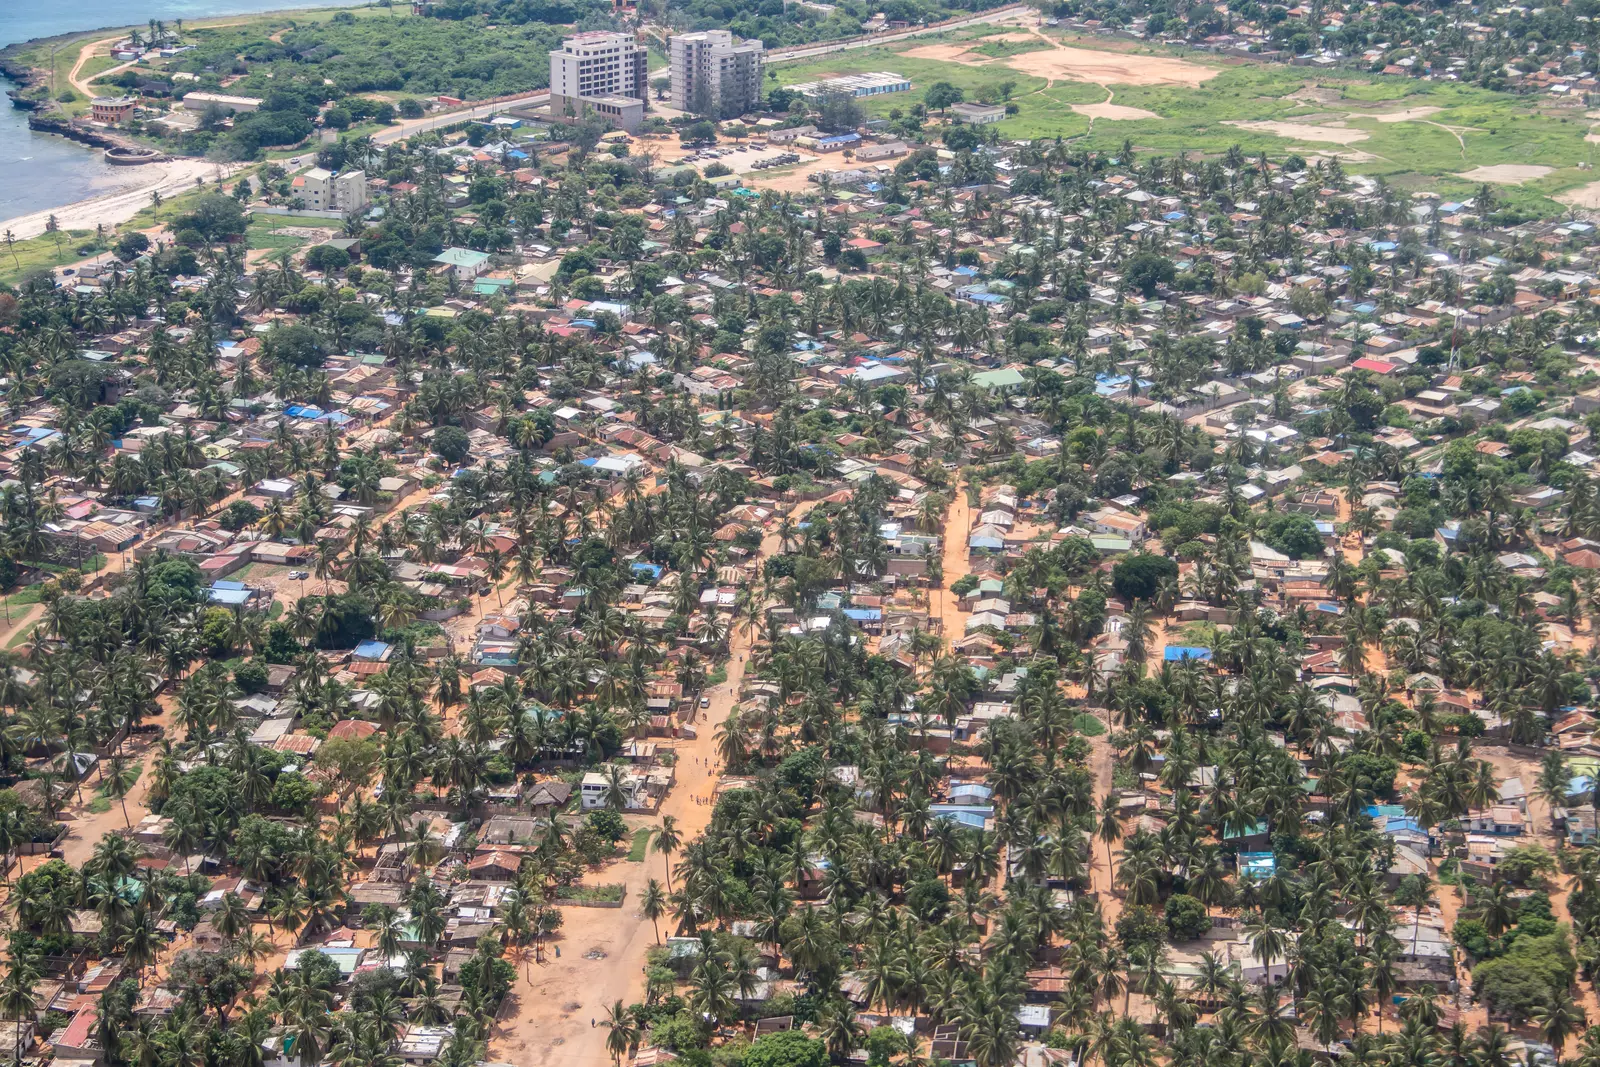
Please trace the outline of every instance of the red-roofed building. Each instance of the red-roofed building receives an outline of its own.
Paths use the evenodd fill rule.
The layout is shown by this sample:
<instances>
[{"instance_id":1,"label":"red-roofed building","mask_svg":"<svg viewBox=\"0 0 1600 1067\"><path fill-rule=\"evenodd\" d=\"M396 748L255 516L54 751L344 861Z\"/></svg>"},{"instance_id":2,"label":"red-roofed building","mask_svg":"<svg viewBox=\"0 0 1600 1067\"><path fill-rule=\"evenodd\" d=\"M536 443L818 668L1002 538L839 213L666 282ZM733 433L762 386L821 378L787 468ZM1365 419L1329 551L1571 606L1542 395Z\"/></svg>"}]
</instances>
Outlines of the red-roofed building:
<instances>
[{"instance_id":1,"label":"red-roofed building","mask_svg":"<svg viewBox=\"0 0 1600 1067\"><path fill-rule=\"evenodd\" d=\"M1393 373L1398 369L1399 365L1368 357L1364 357L1355 361L1352 365L1355 368L1368 371L1372 373L1385 375Z\"/></svg>"},{"instance_id":2,"label":"red-roofed building","mask_svg":"<svg viewBox=\"0 0 1600 1067\"><path fill-rule=\"evenodd\" d=\"M361 740L370 737L378 731L378 725L369 721L354 719L345 719L340 721L327 734L328 740L341 739Z\"/></svg>"}]
</instances>

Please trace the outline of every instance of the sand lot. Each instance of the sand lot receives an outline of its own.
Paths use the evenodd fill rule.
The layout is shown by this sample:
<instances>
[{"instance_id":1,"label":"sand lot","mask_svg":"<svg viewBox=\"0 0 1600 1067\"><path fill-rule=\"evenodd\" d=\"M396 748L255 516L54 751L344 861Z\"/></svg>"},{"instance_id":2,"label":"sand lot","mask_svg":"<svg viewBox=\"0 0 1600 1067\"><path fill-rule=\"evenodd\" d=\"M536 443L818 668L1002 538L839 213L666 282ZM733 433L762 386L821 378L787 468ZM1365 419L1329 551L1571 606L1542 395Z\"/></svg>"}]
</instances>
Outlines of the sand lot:
<instances>
[{"instance_id":1,"label":"sand lot","mask_svg":"<svg viewBox=\"0 0 1600 1067\"><path fill-rule=\"evenodd\" d=\"M967 44L931 44L916 47L903 52L907 57L960 63L966 65L1004 65L1025 74L1052 80L1066 79L1100 84L1197 86L1218 74L1219 70L1175 58L1114 52L1059 46L1050 49L1023 53L998 60L968 50ZM1003 39L1032 39L1028 34L1007 34Z\"/></svg>"},{"instance_id":2,"label":"sand lot","mask_svg":"<svg viewBox=\"0 0 1600 1067\"><path fill-rule=\"evenodd\" d=\"M1067 79L1104 84L1197 86L1221 73L1218 69L1170 57L1130 54L1066 47L1059 47L1049 50L1024 53L1005 59L1005 64L1023 73L1049 79Z\"/></svg>"},{"instance_id":3,"label":"sand lot","mask_svg":"<svg viewBox=\"0 0 1600 1067\"><path fill-rule=\"evenodd\" d=\"M1574 206L1593 209L1600 209L1600 182L1593 182L1559 194L1553 198L1560 202Z\"/></svg>"},{"instance_id":4,"label":"sand lot","mask_svg":"<svg viewBox=\"0 0 1600 1067\"><path fill-rule=\"evenodd\" d=\"M997 62L993 58L969 51L965 45L936 44L918 46L907 50L900 54L913 58L959 63L973 66Z\"/></svg>"},{"instance_id":5,"label":"sand lot","mask_svg":"<svg viewBox=\"0 0 1600 1067\"><path fill-rule=\"evenodd\" d=\"M1289 122L1269 121L1230 121L1225 124L1300 141L1330 143L1343 145L1356 143L1368 138L1370 134L1359 129Z\"/></svg>"},{"instance_id":6,"label":"sand lot","mask_svg":"<svg viewBox=\"0 0 1600 1067\"><path fill-rule=\"evenodd\" d=\"M1158 119L1162 117L1145 109L1109 103L1075 104L1070 107L1075 112L1093 118L1103 120L1129 120Z\"/></svg>"},{"instance_id":7,"label":"sand lot","mask_svg":"<svg viewBox=\"0 0 1600 1067\"><path fill-rule=\"evenodd\" d=\"M1443 110L1434 106L1420 106L1399 111L1367 116L1375 119L1381 123L1395 123L1420 119L1424 119Z\"/></svg>"},{"instance_id":8,"label":"sand lot","mask_svg":"<svg viewBox=\"0 0 1600 1067\"><path fill-rule=\"evenodd\" d=\"M1457 176L1472 181L1506 184L1518 184L1542 178L1552 172L1553 168L1539 165L1499 164L1500 165L1480 166Z\"/></svg>"}]
</instances>

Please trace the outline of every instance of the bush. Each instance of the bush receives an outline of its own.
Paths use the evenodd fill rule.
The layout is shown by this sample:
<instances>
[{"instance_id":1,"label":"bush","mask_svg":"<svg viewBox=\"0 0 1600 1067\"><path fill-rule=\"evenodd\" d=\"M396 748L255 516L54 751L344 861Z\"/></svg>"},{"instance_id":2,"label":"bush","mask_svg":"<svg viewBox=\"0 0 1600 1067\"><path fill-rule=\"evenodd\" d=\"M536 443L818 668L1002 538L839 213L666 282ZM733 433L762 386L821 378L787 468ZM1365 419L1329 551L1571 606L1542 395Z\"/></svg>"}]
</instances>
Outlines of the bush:
<instances>
[{"instance_id":1,"label":"bush","mask_svg":"<svg viewBox=\"0 0 1600 1067\"><path fill-rule=\"evenodd\" d=\"M1124 278L1129 289L1138 289L1146 298L1154 296L1159 285L1171 283L1176 273L1175 264L1169 258L1150 252L1141 252L1132 257L1124 271Z\"/></svg>"},{"instance_id":2,"label":"bush","mask_svg":"<svg viewBox=\"0 0 1600 1067\"><path fill-rule=\"evenodd\" d=\"M148 236L143 233L135 231L124 235L119 238L115 246L115 255L124 262L130 262L149 249L150 243Z\"/></svg>"},{"instance_id":3,"label":"bush","mask_svg":"<svg viewBox=\"0 0 1600 1067\"><path fill-rule=\"evenodd\" d=\"M1161 944L1164 939L1165 925L1160 917L1150 908L1140 905L1133 905L1124 910L1115 922L1115 929L1118 941L1126 952L1141 946Z\"/></svg>"},{"instance_id":4,"label":"bush","mask_svg":"<svg viewBox=\"0 0 1600 1067\"><path fill-rule=\"evenodd\" d=\"M1548 1003L1553 996L1570 986L1576 970L1567 929L1563 927L1545 937L1518 937L1504 956L1479 963L1472 971L1473 991L1493 1012L1521 1023L1536 1008Z\"/></svg>"},{"instance_id":5,"label":"bush","mask_svg":"<svg viewBox=\"0 0 1600 1067\"><path fill-rule=\"evenodd\" d=\"M343 271L350 266L351 260L347 252L331 244L324 244L313 247L306 255L305 264L310 269L328 273Z\"/></svg>"},{"instance_id":6,"label":"bush","mask_svg":"<svg viewBox=\"0 0 1600 1067\"><path fill-rule=\"evenodd\" d=\"M220 526L231 532L237 532L261 519L263 511L248 500L236 500L223 511L219 519Z\"/></svg>"},{"instance_id":7,"label":"bush","mask_svg":"<svg viewBox=\"0 0 1600 1067\"><path fill-rule=\"evenodd\" d=\"M1126 602L1152 599L1164 578L1177 577L1178 569L1176 562L1166 557L1145 553L1136 553L1123 558L1114 565L1112 573L1113 590Z\"/></svg>"},{"instance_id":8,"label":"bush","mask_svg":"<svg viewBox=\"0 0 1600 1067\"><path fill-rule=\"evenodd\" d=\"M1282 513L1274 517L1267 525L1264 531L1264 540L1271 547L1295 560L1320 555L1323 549L1323 540L1313 519L1302 513Z\"/></svg>"},{"instance_id":9,"label":"bush","mask_svg":"<svg viewBox=\"0 0 1600 1067\"><path fill-rule=\"evenodd\" d=\"M470 452L470 443L467 433L458 426L442 426L434 432L431 445L434 452L450 464L460 464Z\"/></svg>"},{"instance_id":10,"label":"bush","mask_svg":"<svg viewBox=\"0 0 1600 1067\"><path fill-rule=\"evenodd\" d=\"M1456 946L1464 953L1475 960L1482 960L1489 957L1493 949L1492 942L1486 926L1483 921L1476 919L1462 919L1457 922L1452 931L1452 938Z\"/></svg>"},{"instance_id":11,"label":"bush","mask_svg":"<svg viewBox=\"0 0 1600 1067\"><path fill-rule=\"evenodd\" d=\"M1515 885L1527 885L1557 871L1554 857L1539 844L1528 844L1509 848L1497 868L1500 875Z\"/></svg>"},{"instance_id":12,"label":"bush","mask_svg":"<svg viewBox=\"0 0 1600 1067\"><path fill-rule=\"evenodd\" d=\"M753 1043L744 1059L743 1067L827 1067L829 1060L825 1046L821 1041L807 1037L804 1033L795 1030L766 1034Z\"/></svg>"},{"instance_id":13,"label":"bush","mask_svg":"<svg viewBox=\"0 0 1600 1067\"><path fill-rule=\"evenodd\" d=\"M1210 929L1211 922L1204 905L1194 897L1179 893L1168 898L1165 907L1165 920L1170 939L1175 942L1198 938Z\"/></svg>"},{"instance_id":14,"label":"bush","mask_svg":"<svg viewBox=\"0 0 1600 1067\"><path fill-rule=\"evenodd\" d=\"M252 660L237 667L234 672L234 682L243 693L252 694L261 692L266 689L268 681L268 671L266 666L260 662Z\"/></svg>"},{"instance_id":15,"label":"bush","mask_svg":"<svg viewBox=\"0 0 1600 1067\"><path fill-rule=\"evenodd\" d=\"M590 811L586 818L586 823L595 833L614 844L627 834L627 828L620 813L609 809Z\"/></svg>"}]
</instances>

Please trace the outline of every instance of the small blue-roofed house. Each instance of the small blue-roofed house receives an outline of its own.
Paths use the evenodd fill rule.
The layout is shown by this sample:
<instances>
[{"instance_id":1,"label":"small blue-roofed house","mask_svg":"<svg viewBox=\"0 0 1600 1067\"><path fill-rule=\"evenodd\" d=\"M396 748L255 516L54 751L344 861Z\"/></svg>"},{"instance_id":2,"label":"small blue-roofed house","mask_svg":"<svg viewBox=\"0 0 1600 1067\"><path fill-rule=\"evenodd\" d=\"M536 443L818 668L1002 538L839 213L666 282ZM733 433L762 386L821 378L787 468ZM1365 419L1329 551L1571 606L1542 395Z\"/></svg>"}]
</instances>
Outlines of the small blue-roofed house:
<instances>
[{"instance_id":1,"label":"small blue-roofed house","mask_svg":"<svg viewBox=\"0 0 1600 1067\"><path fill-rule=\"evenodd\" d=\"M392 646L385 642L369 639L359 643L354 650L353 657L358 660L373 662L386 662L392 652Z\"/></svg>"},{"instance_id":2,"label":"small blue-roofed house","mask_svg":"<svg viewBox=\"0 0 1600 1067\"><path fill-rule=\"evenodd\" d=\"M647 578L653 581L659 580L665 569L659 565L645 561L634 561L630 567L630 572L636 576Z\"/></svg>"},{"instance_id":3,"label":"small blue-roofed house","mask_svg":"<svg viewBox=\"0 0 1600 1067\"><path fill-rule=\"evenodd\" d=\"M256 591L237 581L217 580L208 591L208 599L210 603L226 607L247 607L256 596Z\"/></svg>"},{"instance_id":4,"label":"small blue-roofed house","mask_svg":"<svg viewBox=\"0 0 1600 1067\"><path fill-rule=\"evenodd\" d=\"M1209 662L1212 658L1212 650L1206 647L1194 646L1174 646L1170 645L1164 647L1163 656L1164 662L1181 662L1185 660L1192 660L1202 662Z\"/></svg>"},{"instance_id":5,"label":"small blue-roofed house","mask_svg":"<svg viewBox=\"0 0 1600 1067\"><path fill-rule=\"evenodd\" d=\"M993 817L996 810L991 806L981 805L935 804L930 806L930 815L932 819L948 818L962 826L973 829L984 829Z\"/></svg>"},{"instance_id":6,"label":"small blue-roofed house","mask_svg":"<svg viewBox=\"0 0 1600 1067\"><path fill-rule=\"evenodd\" d=\"M842 614L860 627L864 632L871 633L880 632L882 625L882 611L878 608L852 608L844 608Z\"/></svg>"},{"instance_id":7,"label":"small blue-roofed house","mask_svg":"<svg viewBox=\"0 0 1600 1067\"><path fill-rule=\"evenodd\" d=\"M948 792L948 803L966 806L974 806L987 805L992 801L993 789L983 783L973 782L965 782L957 784L952 784Z\"/></svg>"},{"instance_id":8,"label":"small blue-roofed house","mask_svg":"<svg viewBox=\"0 0 1600 1067\"><path fill-rule=\"evenodd\" d=\"M1255 881L1263 881L1271 878L1275 871L1275 855L1270 852L1243 852L1238 855L1238 871L1240 878Z\"/></svg>"},{"instance_id":9,"label":"small blue-roofed house","mask_svg":"<svg viewBox=\"0 0 1600 1067\"><path fill-rule=\"evenodd\" d=\"M1222 835L1224 842L1239 850L1241 854L1264 848L1269 842L1267 821L1262 820L1244 829L1234 828L1225 829Z\"/></svg>"}]
</instances>

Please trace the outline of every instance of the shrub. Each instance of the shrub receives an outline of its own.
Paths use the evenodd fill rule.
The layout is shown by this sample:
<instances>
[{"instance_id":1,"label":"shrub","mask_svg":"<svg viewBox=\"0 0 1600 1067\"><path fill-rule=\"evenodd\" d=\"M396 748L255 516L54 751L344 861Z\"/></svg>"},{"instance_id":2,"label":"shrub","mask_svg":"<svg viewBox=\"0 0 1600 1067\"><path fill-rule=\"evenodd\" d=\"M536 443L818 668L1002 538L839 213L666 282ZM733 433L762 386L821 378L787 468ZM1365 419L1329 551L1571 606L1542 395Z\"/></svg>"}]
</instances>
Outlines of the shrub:
<instances>
[{"instance_id":1,"label":"shrub","mask_svg":"<svg viewBox=\"0 0 1600 1067\"><path fill-rule=\"evenodd\" d=\"M432 448L434 452L449 463L460 464L470 452L470 443L467 433L458 426L442 426L433 433Z\"/></svg>"},{"instance_id":2,"label":"shrub","mask_svg":"<svg viewBox=\"0 0 1600 1067\"><path fill-rule=\"evenodd\" d=\"M1145 553L1135 553L1120 560L1113 566L1112 581L1114 591L1126 601L1152 599L1164 578L1177 577L1178 569L1176 562L1166 557Z\"/></svg>"},{"instance_id":3,"label":"shrub","mask_svg":"<svg viewBox=\"0 0 1600 1067\"><path fill-rule=\"evenodd\" d=\"M744 1059L744 1067L827 1067L829 1060L825 1046L821 1041L808 1037L797 1029L764 1035L753 1043Z\"/></svg>"},{"instance_id":4,"label":"shrub","mask_svg":"<svg viewBox=\"0 0 1600 1067\"><path fill-rule=\"evenodd\" d=\"M234 682L243 693L248 694L259 693L266 689L268 681L268 671L266 666L258 661L253 660L242 664L234 670Z\"/></svg>"},{"instance_id":5,"label":"shrub","mask_svg":"<svg viewBox=\"0 0 1600 1067\"><path fill-rule=\"evenodd\" d=\"M1211 925L1210 918L1204 905L1194 897L1179 893L1168 898L1165 907L1165 919L1169 936L1174 942L1198 938L1209 930Z\"/></svg>"}]
</instances>

